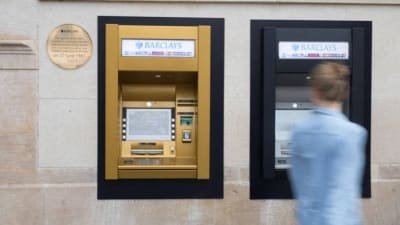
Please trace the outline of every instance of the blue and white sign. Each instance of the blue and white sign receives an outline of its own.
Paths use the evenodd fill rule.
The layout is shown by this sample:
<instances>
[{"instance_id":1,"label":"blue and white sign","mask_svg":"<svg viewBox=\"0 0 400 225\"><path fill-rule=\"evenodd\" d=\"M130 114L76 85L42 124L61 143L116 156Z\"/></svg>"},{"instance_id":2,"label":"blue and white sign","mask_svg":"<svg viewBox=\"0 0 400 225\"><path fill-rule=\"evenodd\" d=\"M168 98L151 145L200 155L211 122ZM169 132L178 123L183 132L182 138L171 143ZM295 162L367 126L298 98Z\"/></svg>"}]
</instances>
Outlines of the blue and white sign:
<instances>
[{"instance_id":1,"label":"blue and white sign","mask_svg":"<svg viewBox=\"0 0 400 225\"><path fill-rule=\"evenodd\" d=\"M341 60L345 60L349 59L349 42L292 42L280 41L279 44L279 59L324 59Z\"/></svg>"},{"instance_id":2,"label":"blue and white sign","mask_svg":"<svg viewBox=\"0 0 400 225\"><path fill-rule=\"evenodd\" d=\"M122 56L131 57L179 57L188 58L195 57L195 40L155 40L133 39L122 39Z\"/></svg>"}]
</instances>

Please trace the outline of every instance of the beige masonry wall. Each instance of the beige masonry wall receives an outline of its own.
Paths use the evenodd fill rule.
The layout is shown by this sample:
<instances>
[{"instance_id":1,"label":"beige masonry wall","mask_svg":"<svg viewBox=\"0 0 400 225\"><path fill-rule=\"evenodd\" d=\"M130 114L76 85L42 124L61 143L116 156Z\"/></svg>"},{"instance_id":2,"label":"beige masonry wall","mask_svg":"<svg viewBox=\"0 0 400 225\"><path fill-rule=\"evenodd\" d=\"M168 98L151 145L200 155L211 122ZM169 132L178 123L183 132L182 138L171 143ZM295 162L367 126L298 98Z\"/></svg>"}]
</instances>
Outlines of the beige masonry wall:
<instances>
[{"instance_id":1,"label":"beige masonry wall","mask_svg":"<svg viewBox=\"0 0 400 225\"><path fill-rule=\"evenodd\" d=\"M205 3L216 3L214 2L223 3L241 3L239 2L248 3L278 3L289 4L293 3L312 4L352 4L375 5L393 5L400 4L400 0L84 0L90 2L177 2L184 3L188 2ZM42 1L58 1L56 0L39 0ZM82 1L80 0L65 0L68 1Z\"/></svg>"},{"instance_id":2,"label":"beige masonry wall","mask_svg":"<svg viewBox=\"0 0 400 225\"><path fill-rule=\"evenodd\" d=\"M250 65L250 19L373 20L372 133L371 139L372 155L372 198L363 201L366 225L400 225L400 145L398 141L400 133L400 96L398 92L400 85L399 65L400 49L400 7L391 5L277 4L242 3L238 4L216 3L157 3L79 2L24 0L0 1L0 40L27 41L27 50L24 54L0 53L0 224L15 225L27 224L36 225L137 224L141 225L210 224L220 225L237 224L294 225L294 203L288 200L249 200L249 177ZM225 198L220 200L118 200L100 201L96 199L97 121L96 115L97 89L97 15L128 16L208 17L225 17L225 134L224 138ZM47 36L52 29L63 23L75 23L85 28L91 36L94 46L93 56L86 65L77 70L62 70L49 61L46 51Z\"/></svg>"}]
</instances>

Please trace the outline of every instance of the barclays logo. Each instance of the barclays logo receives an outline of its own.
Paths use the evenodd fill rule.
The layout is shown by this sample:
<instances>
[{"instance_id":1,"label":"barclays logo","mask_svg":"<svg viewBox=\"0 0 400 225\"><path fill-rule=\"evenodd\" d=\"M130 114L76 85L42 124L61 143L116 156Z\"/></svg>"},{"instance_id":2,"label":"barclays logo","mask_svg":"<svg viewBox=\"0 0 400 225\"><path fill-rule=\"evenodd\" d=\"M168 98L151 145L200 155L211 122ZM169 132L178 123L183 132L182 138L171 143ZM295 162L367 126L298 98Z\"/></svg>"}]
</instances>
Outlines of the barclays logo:
<instances>
[{"instance_id":1,"label":"barclays logo","mask_svg":"<svg viewBox=\"0 0 400 225\"><path fill-rule=\"evenodd\" d=\"M300 44L293 44L292 47L293 50L296 51L298 50L300 46L298 45Z\"/></svg>"},{"instance_id":2,"label":"barclays logo","mask_svg":"<svg viewBox=\"0 0 400 225\"><path fill-rule=\"evenodd\" d=\"M141 41L137 42L136 41L136 46L139 50L140 49L143 47L143 42L139 42Z\"/></svg>"}]
</instances>

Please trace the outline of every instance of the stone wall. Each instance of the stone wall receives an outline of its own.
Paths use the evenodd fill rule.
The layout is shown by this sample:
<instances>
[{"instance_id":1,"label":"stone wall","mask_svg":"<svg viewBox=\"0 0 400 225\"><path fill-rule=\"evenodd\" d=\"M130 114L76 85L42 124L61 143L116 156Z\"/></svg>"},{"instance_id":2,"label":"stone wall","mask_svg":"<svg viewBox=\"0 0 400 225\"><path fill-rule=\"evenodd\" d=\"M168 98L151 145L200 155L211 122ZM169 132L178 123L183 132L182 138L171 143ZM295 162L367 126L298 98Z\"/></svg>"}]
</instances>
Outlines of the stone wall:
<instances>
[{"instance_id":1,"label":"stone wall","mask_svg":"<svg viewBox=\"0 0 400 225\"><path fill-rule=\"evenodd\" d=\"M237 224L294 225L294 205L292 200L249 200L249 175L250 69L250 19L288 19L373 20L372 127L371 141L372 161L372 198L364 201L364 212L367 225L398 225L400 219L400 144L396 141L400 132L400 123L398 117L400 113L400 97L397 93L400 82L398 67L400 55L400 6L359 5L273 4L153 3L52 2L32 0L2 1L0 9L0 39L25 43L26 52L22 54L5 53L0 56L0 224L16 225L27 224L35 225L130 224L148 225L157 224L217 224ZM225 171L224 200L96 200L97 126L96 122L97 82L97 15L124 16L210 17L225 18L225 117L224 156ZM93 41L94 49L93 56L87 64L78 70L61 70L49 61L46 50L47 36L52 29L63 23L72 23L80 25L88 31Z\"/></svg>"}]
</instances>

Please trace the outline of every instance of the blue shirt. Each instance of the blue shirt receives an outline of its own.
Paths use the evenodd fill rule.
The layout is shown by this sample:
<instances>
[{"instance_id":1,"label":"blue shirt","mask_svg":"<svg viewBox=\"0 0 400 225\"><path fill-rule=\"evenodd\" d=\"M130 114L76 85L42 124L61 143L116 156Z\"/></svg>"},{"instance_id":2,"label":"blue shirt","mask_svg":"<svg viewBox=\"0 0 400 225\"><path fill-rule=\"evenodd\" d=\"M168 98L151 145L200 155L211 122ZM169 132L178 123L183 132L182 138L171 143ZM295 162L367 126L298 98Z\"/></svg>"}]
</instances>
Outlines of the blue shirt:
<instances>
[{"instance_id":1,"label":"blue shirt","mask_svg":"<svg viewBox=\"0 0 400 225\"><path fill-rule=\"evenodd\" d=\"M367 133L363 127L351 122L340 112L324 108L318 108L312 112L310 117L296 126L292 135L292 142L293 146L291 164L290 175L292 187L294 194L297 199L297 218L300 225L362 225L360 204L362 173L364 166L364 150L366 141Z\"/></svg>"}]
</instances>

